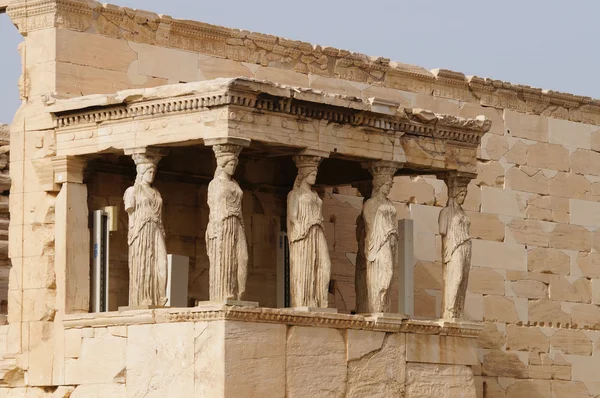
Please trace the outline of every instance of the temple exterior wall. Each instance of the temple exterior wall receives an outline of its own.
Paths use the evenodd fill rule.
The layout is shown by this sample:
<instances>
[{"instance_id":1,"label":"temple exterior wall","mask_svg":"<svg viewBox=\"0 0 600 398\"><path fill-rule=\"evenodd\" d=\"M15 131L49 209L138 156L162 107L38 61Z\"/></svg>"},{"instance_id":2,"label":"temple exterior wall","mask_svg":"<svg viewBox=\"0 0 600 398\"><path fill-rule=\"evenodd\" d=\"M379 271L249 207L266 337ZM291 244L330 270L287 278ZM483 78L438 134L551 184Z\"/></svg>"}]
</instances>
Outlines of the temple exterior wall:
<instances>
[{"instance_id":1,"label":"temple exterior wall","mask_svg":"<svg viewBox=\"0 0 600 398\"><path fill-rule=\"evenodd\" d=\"M46 171L55 152L54 122L45 108L55 98L114 92L118 90L226 77L244 76L364 98L376 97L404 106L468 117L484 114L493 121L492 130L484 136L478 159L478 178L471 183L464 207L472 220L473 254L466 315L485 326L479 339L478 361L472 366L477 397L486 398L530 396L593 397L600 393L597 371L600 360L600 106L588 98L532 89L498 81L485 80L443 70L432 73L420 68L262 35L211 27L229 38L215 44L214 33L185 39L167 19L159 20L155 14L116 9L93 20L85 2L76 2L79 6L59 23L32 18L30 23L9 9L9 15L27 35L21 51L24 61L21 89L24 102L11 125L11 179L9 246L12 267L9 281L7 355L12 355L17 370L11 373L12 386L27 385L31 394L46 396L62 391L44 392L41 387L79 384L68 378L69 363L80 357L67 357L69 336L74 333L59 326L65 316L60 303L65 293L57 290L56 280L61 277L55 261L55 215L58 193L41 188L50 181ZM398 217L414 219L414 311L417 316L440 317L442 275L437 217L448 196L445 185L433 176L397 177L390 197L398 209ZM355 223L363 201L353 188L336 187L325 194L324 211L336 289L331 301L341 312L354 310ZM348 333L326 328L318 331L337 357L332 359L342 375L334 388L350 388L350 363L342 352L348 349ZM471 383L468 368L408 363L404 369L407 398L414 382L428 372L443 373L459 383ZM126 326L127 332L89 329L81 341L102 350L103 339L113 341L125 353L135 329L151 334L162 326ZM172 328L187 328L187 344L193 347L199 323L178 323ZM290 355L282 333L290 334L296 326L278 325L280 355ZM114 378L125 367L97 382L122 393L123 384ZM11 397L26 391L10 389L0 393ZM194 372L189 368L186 383L194 387ZM405 345L407 337L403 333L386 341L400 340ZM90 211L96 194L88 187ZM137 374L127 372L127 382ZM196 358L188 358L191 367Z\"/></svg>"}]
</instances>

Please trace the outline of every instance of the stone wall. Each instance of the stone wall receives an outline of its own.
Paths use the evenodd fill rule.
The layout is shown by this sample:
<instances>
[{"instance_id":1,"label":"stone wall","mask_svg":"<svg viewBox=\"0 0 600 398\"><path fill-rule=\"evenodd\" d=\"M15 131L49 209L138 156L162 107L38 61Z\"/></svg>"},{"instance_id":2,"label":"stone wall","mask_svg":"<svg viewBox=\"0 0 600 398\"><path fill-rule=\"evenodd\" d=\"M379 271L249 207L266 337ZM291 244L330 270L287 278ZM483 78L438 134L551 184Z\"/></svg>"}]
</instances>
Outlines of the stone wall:
<instances>
[{"instance_id":1,"label":"stone wall","mask_svg":"<svg viewBox=\"0 0 600 398\"><path fill-rule=\"evenodd\" d=\"M9 294L9 351L24 352L51 338L50 322L54 319L56 294L52 278L40 278L53 268L40 260L41 256L54 257L54 221L50 211L57 196L40 188L47 159L53 155L53 122L44 109L54 96L66 97L222 77L245 76L365 98L375 97L405 106L470 117L483 114L493 121L492 130L484 137L479 157L479 178L470 185L465 207L472 221L473 255L467 307L469 318L485 322L475 374L480 398L531 396L590 397L600 394L595 370L600 362L600 254L600 132L599 103L589 98L548 91L441 70L433 71L281 38L162 18L154 14L95 4L98 19L92 19L88 4L82 1L79 8L61 8L62 17L27 21L16 5L10 15L23 32L27 31L21 94L27 103L20 110L11 129L11 174L17 181L11 192L11 257L14 265ZM439 316L441 279L440 240L437 230L437 214L446 201L446 189L441 181L424 176L397 178L392 195L400 218L409 217L415 221L415 315ZM335 272L335 306L346 311L354 308L353 263L356 249L354 226L361 200L352 189L341 187L327 193L324 210ZM47 379L31 378L38 385L51 385ZM415 368L412 378L427 373ZM23 204L23 192L29 199Z\"/></svg>"},{"instance_id":2,"label":"stone wall","mask_svg":"<svg viewBox=\"0 0 600 398\"><path fill-rule=\"evenodd\" d=\"M362 317L331 314L302 314L288 310L260 310L253 309L221 310L215 307L206 312L199 310L144 310L66 317L64 364L64 384L68 386L61 389L32 390L44 397L65 398L124 397L272 397L289 398L320 397L372 398L406 397L475 398L475 384L471 365L476 362L476 338L460 336L460 330L454 329L453 335L445 335L453 328L445 329L434 322L404 323L404 332L370 322L368 331L359 327L366 322ZM14 397L23 390L11 388ZM0 388L0 397L8 393Z\"/></svg>"}]
</instances>

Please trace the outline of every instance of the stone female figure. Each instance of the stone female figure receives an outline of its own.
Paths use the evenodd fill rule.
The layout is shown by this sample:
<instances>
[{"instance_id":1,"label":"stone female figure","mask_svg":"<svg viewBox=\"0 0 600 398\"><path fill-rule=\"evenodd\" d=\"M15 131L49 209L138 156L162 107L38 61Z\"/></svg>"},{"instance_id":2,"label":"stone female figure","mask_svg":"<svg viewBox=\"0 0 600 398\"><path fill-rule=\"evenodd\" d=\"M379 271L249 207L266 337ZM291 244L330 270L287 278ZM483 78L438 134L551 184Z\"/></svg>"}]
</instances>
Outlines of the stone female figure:
<instances>
[{"instance_id":1,"label":"stone female figure","mask_svg":"<svg viewBox=\"0 0 600 398\"><path fill-rule=\"evenodd\" d=\"M160 194L152 185L156 171L156 166L161 157L144 154L133 154L133 158L136 165L137 175L134 185L126 190L124 197L125 209L129 217L128 243L129 247L129 306L164 306L167 300L166 294L167 284L167 252L165 242L165 233L162 221L162 199Z\"/></svg>"},{"instance_id":2,"label":"stone female figure","mask_svg":"<svg viewBox=\"0 0 600 398\"><path fill-rule=\"evenodd\" d=\"M222 144L212 146L217 162L217 168L213 179L208 186L209 221L206 233L206 243L210 266L209 279L210 283L209 290L210 301L230 300L241 300L246 288L248 254L248 250L242 214L242 199L243 193L238 184L232 177L237 167L239 154L242 148L232 144Z\"/></svg>"},{"instance_id":3,"label":"stone female figure","mask_svg":"<svg viewBox=\"0 0 600 398\"><path fill-rule=\"evenodd\" d=\"M290 251L290 275L291 307L313 307L324 308L328 307L328 288L330 280L331 266L322 218L322 201L312 187L316 181L317 171L321 158L314 156L302 155L294 157L299 172L292 190L288 195L287 206L287 223Z\"/></svg>"},{"instance_id":4,"label":"stone female figure","mask_svg":"<svg viewBox=\"0 0 600 398\"><path fill-rule=\"evenodd\" d=\"M448 191L448 204L440 213L439 220L440 233L442 237L442 253L444 289L442 305L443 319L461 319L463 315L470 268L471 253L470 222L462 208L467 192L468 178L451 177L447 179Z\"/></svg>"},{"instance_id":5,"label":"stone female figure","mask_svg":"<svg viewBox=\"0 0 600 398\"><path fill-rule=\"evenodd\" d=\"M373 181L373 189L371 198L366 201L363 207L362 217L365 230L363 246L366 265L366 276L365 280L366 294L363 293L363 301L358 303L358 313L384 313L390 311L390 290L396 257L396 252L398 236L396 213L396 208L388 198L393 182L393 175L397 169L393 167L381 167L372 167Z\"/></svg>"}]
</instances>

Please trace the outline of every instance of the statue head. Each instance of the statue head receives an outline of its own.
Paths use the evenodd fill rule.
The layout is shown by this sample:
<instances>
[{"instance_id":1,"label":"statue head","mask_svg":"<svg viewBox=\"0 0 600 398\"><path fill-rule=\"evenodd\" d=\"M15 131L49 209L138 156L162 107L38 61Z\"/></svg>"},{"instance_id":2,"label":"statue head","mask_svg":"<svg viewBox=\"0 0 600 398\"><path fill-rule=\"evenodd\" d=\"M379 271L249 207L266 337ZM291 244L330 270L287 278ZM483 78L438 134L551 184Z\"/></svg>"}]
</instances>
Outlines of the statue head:
<instances>
[{"instance_id":1,"label":"statue head","mask_svg":"<svg viewBox=\"0 0 600 398\"><path fill-rule=\"evenodd\" d=\"M394 175L397 170L397 167L394 167L377 165L370 167L370 171L373 177L373 185L372 198L380 194L387 198L390 192L393 185L393 179Z\"/></svg>"},{"instance_id":2,"label":"statue head","mask_svg":"<svg viewBox=\"0 0 600 398\"><path fill-rule=\"evenodd\" d=\"M293 157L294 160L298 169L298 173L294 184L294 188L300 187L303 182L305 182L310 186L315 185L319 165L322 159L323 158L316 156L302 155L298 155Z\"/></svg>"},{"instance_id":3,"label":"statue head","mask_svg":"<svg viewBox=\"0 0 600 398\"><path fill-rule=\"evenodd\" d=\"M449 199L453 200L459 205L463 205L467 194L467 190L470 179L463 177L448 177L446 182L448 189L448 195Z\"/></svg>"},{"instance_id":4,"label":"statue head","mask_svg":"<svg viewBox=\"0 0 600 398\"><path fill-rule=\"evenodd\" d=\"M156 174L157 164L160 160L162 156L155 154L133 154L132 157L136 165L137 174L135 184L140 184L141 183L151 185L153 182Z\"/></svg>"},{"instance_id":5,"label":"statue head","mask_svg":"<svg viewBox=\"0 0 600 398\"><path fill-rule=\"evenodd\" d=\"M215 175L223 173L229 177L232 177L236 170L238 163L238 158L242 148L241 146L229 144L219 144L212 147L215 154L216 159L217 163L217 169Z\"/></svg>"}]
</instances>

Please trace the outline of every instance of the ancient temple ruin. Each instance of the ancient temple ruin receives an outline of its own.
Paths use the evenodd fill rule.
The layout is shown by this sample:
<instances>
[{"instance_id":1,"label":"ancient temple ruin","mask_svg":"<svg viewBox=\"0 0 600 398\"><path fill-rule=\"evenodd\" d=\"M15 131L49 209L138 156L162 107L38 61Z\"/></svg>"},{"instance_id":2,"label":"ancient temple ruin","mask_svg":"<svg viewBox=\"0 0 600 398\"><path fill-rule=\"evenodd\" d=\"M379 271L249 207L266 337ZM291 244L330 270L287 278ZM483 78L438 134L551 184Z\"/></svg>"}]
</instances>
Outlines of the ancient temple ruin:
<instances>
[{"instance_id":1,"label":"ancient temple ruin","mask_svg":"<svg viewBox=\"0 0 600 398\"><path fill-rule=\"evenodd\" d=\"M587 369L596 364L597 326L596 215L595 183L600 185L597 154L598 101L440 70L433 71L337 49L83 0L15 0L6 11L25 39L20 48L24 71L19 83L23 103L10 127L10 196L8 322L0 331L6 337L0 397L442 397L595 396L600 385Z\"/></svg>"}]
</instances>

